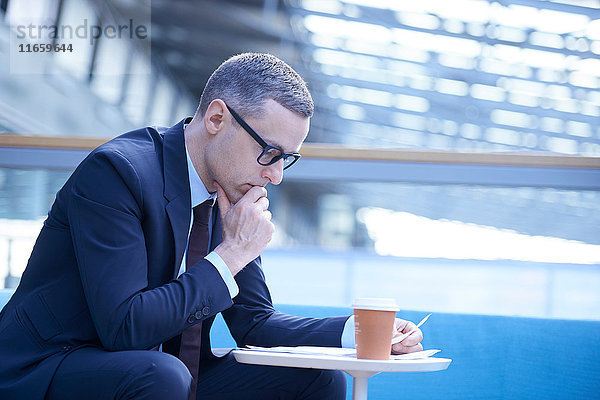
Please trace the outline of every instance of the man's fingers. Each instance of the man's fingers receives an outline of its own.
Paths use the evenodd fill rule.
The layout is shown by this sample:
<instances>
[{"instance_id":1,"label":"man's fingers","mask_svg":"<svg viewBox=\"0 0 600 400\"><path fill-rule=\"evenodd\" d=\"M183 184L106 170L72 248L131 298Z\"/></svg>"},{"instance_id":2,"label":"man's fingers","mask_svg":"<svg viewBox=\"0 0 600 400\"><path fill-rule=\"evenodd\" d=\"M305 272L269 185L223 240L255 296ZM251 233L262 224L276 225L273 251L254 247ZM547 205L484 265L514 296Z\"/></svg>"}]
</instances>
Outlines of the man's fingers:
<instances>
[{"instance_id":1,"label":"man's fingers","mask_svg":"<svg viewBox=\"0 0 600 400\"><path fill-rule=\"evenodd\" d=\"M216 182L215 182L217 189L217 200L221 217L221 219L223 219L225 215L231 208L231 203L225 192L221 186Z\"/></svg>"},{"instance_id":2,"label":"man's fingers","mask_svg":"<svg viewBox=\"0 0 600 400\"><path fill-rule=\"evenodd\" d=\"M260 210L265 211L268 209L269 205L269 201L267 197L260 197L256 202Z\"/></svg>"},{"instance_id":3,"label":"man's fingers","mask_svg":"<svg viewBox=\"0 0 600 400\"><path fill-rule=\"evenodd\" d=\"M422 351L423 348L421 342L423 338L422 331L412 322L400 319L395 319L395 331L394 336L399 336L402 334L409 333L409 335L400 342L392 345L392 354L401 354Z\"/></svg>"},{"instance_id":4,"label":"man's fingers","mask_svg":"<svg viewBox=\"0 0 600 400\"><path fill-rule=\"evenodd\" d=\"M262 197L266 197L267 195L267 191L264 187L260 186L252 186L251 189L246 192L243 197L239 200L238 204L240 203L247 202L254 203Z\"/></svg>"},{"instance_id":5,"label":"man's fingers","mask_svg":"<svg viewBox=\"0 0 600 400\"><path fill-rule=\"evenodd\" d=\"M424 350L423 349L422 345L419 343L413 346L405 346L400 343L399 343L392 346L392 354L401 354L412 353L420 351Z\"/></svg>"},{"instance_id":6,"label":"man's fingers","mask_svg":"<svg viewBox=\"0 0 600 400\"><path fill-rule=\"evenodd\" d=\"M412 347L419 344L422 340L423 338L422 331L416 327L414 331L410 331L410 334L404 339L398 344L400 344L405 347Z\"/></svg>"},{"instance_id":7,"label":"man's fingers","mask_svg":"<svg viewBox=\"0 0 600 400\"><path fill-rule=\"evenodd\" d=\"M411 323L409 321L397 318L395 320L395 333L399 333L408 332L407 328L406 330L407 324ZM394 336L398 336L400 335L396 335Z\"/></svg>"},{"instance_id":8,"label":"man's fingers","mask_svg":"<svg viewBox=\"0 0 600 400\"><path fill-rule=\"evenodd\" d=\"M422 351L423 349L421 342L423 337L421 330L417 328L410 333L411 334L399 343L394 344L392 347L392 354L398 354L411 353L413 352Z\"/></svg>"},{"instance_id":9,"label":"man's fingers","mask_svg":"<svg viewBox=\"0 0 600 400\"><path fill-rule=\"evenodd\" d=\"M269 211L268 210L264 211L266 219L269 221L271 221L272 215L273 214Z\"/></svg>"},{"instance_id":10,"label":"man's fingers","mask_svg":"<svg viewBox=\"0 0 600 400\"><path fill-rule=\"evenodd\" d=\"M405 332L403 333L414 331L418 329L414 323L410 321L407 321L406 325L403 328L402 332Z\"/></svg>"}]
</instances>

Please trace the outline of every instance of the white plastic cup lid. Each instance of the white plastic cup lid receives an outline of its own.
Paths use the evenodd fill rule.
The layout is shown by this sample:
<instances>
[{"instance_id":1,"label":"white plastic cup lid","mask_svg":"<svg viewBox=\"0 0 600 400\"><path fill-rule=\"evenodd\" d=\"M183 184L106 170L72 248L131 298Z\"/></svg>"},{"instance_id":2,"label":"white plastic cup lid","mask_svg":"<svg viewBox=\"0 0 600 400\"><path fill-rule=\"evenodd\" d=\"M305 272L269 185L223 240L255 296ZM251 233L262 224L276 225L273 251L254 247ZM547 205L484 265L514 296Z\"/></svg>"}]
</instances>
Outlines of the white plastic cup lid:
<instances>
[{"instance_id":1,"label":"white plastic cup lid","mask_svg":"<svg viewBox=\"0 0 600 400\"><path fill-rule=\"evenodd\" d=\"M395 299L391 298L356 298L352 306L353 309L375 310L386 311L399 311L400 308Z\"/></svg>"}]
</instances>

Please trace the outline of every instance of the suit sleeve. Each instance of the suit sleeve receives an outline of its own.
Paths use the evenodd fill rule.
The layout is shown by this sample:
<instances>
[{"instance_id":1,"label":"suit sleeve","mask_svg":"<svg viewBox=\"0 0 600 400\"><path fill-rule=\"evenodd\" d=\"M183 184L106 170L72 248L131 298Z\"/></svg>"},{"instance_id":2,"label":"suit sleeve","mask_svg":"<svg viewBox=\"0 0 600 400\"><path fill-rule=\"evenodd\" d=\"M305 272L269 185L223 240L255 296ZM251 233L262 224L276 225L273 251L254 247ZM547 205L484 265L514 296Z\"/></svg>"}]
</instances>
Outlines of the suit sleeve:
<instances>
[{"instance_id":1,"label":"suit sleeve","mask_svg":"<svg viewBox=\"0 0 600 400\"><path fill-rule=\"evenodd\" d=\"M238 346L252 345L268 347L275 346L318 346L341 347L341 335L349 316L321 318L304 318L281 313L274 309L270 295L261 266L259 257L246 266L235 278L240 290L239 294L234 299L234 305L222 313L225 320Z\"/></svg>"},{"instance_id":2,"label":"suit sleeve","mask_svg":"<svg viewBox=\"0 0 600 400\"><path fill-rule=\"evenodd\" d=\"M160 246L162 243L146 243L142 226L144 218L141 185L135 168L125 157L114 151L95 151L81 164L74 178L68 212L69 223L81 280L88 305L102 346L110 350L149 349L180 333L184 329L233 305L227 287L210 261L203 260L177 279L158 287L149 289L146 245ZM163 266L173 271L174 265Z\"/></svg>"}]
</instances>

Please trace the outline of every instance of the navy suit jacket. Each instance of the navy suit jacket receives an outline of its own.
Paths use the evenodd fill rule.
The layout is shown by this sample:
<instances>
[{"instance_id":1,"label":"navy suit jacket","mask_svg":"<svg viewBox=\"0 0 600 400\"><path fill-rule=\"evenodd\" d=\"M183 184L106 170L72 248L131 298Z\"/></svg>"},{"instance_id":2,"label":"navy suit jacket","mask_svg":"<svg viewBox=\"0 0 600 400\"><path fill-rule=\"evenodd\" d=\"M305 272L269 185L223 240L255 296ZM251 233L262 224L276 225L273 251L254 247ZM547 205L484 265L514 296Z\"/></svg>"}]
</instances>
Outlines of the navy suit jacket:
<instances>
[{"instance_id":1,"label":"navy suit jacket","mask_svg":"<svg viewBox=\"0 0 600 400\"><path fill-rule=\"evenodd\" d=\"M215 315L221 311L238 346L249 344L263 346L288 345L340 346L341 335L347 316L319 319L294 317L274 311L258 257L234 277L241 291L232 301L225 284L215 267L203 259L177 278L186 245L191 212L190 193L182 121L171 128L150 127L126 133L95 149L77 168L59 192L36 242L19 287L0 315L0 399L42 399L61 360L68 354L83 346L93 346L110 351L153 349L192 325L203 320L203 355L208 356L208 333ZM221 225L218 209L214 207L215 216L211 244L211 250L221 242Z\"/></svg>"}]
</instances>

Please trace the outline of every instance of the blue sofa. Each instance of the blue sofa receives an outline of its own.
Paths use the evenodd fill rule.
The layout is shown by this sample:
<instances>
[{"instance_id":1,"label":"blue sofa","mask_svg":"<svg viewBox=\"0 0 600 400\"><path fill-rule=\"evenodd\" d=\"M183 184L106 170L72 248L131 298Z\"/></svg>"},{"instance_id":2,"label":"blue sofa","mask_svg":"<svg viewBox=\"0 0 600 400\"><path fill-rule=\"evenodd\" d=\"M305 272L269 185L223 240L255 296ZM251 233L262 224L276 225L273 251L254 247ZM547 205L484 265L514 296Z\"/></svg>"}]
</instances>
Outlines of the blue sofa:
<instances>
[{"instance_id":1,"label":"blue sofa","mask_svg":"<svg viewBox=\"0 0 600 400\"><path fill-rule=\"evenodd\" d=\"M425 349L435 348L443 350L437 355L454 360L446 371L423 373L383 373L369 379L369 400L375 400L407 398L413 400L454 399L458 400L473 399L491 400L500 399L600 399L600 321L585 321L438 313L434 313L423 327ZM278 310L295 315L320 317L349 314L352 310L343 308L285 305L279 305ZM222 321L217 321L212 331L211 341L215 347L230 347L235 345ZM418 322L427 312L400 312L399 317ZM348 400L352 397L349 377L348 388Z\"/></svg>"},{"instance_id":2,"label":"blue sofa","mask_svg":"<svg viewBox=\"0 0 600 400\"><path fill-rule=\"evenodd\" d=\"M424 327L424 347L441 349L439 356L454 359L448 370L438 372L397 374L389 373L379 374L369 380L369 400L406 398L415 399L461 399L600 399L600 321L579 321L457 314L434 313ZM278 310L295 315L321 317L333 315L348 315L352 310L344 308L280 305ZM211 341L214 347L235 347L234 343L222 319L218 317L211 332ZM426 312L400 312L400 317L416 321L423 317ZM0 308L8 301L12 291L0 289ZM351 399L351 379L348 379L348 399Z\"/></svg>"}]
</instances>

